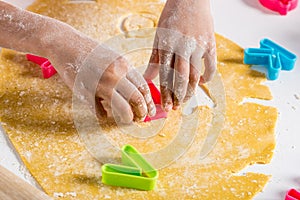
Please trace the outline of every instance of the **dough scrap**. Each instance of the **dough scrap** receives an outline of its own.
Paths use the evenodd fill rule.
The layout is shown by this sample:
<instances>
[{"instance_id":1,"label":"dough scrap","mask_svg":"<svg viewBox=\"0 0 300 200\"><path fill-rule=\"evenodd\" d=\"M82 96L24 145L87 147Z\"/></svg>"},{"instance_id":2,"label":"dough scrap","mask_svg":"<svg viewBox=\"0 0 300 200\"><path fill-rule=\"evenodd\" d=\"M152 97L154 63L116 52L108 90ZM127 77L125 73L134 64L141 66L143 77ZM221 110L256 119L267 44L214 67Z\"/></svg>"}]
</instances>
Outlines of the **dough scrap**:
<instances>
[{"instance_id":1,"label":"dough scrap","mask_svg":"<svg viewBox=\"0 0 300 200\"><path fill-rule=\"evenodd\" d=\"M72 94L57 75L49 79L43 79L39 67L27 61L23 54L8 50L3 50L0 59L0 119L4 129L24 163L31 173L47 194L55 199L205 199L251 199L264 188L270 176L257 173L235 174L250 164L261 163L270 163L275 145L274 130L277 118L277 110L272 107L242 101L246 98L254 98L268 100L273 98L267 86L261 84L265 79L264 75L250 69L248 65L243 65L243 49L224 37L217 35L218 70L222 78L225 89L226 99L226 121L222 132L215 147L209 155L202 160L196 158L206 136L212 116L210 107L200 105L192 115L192 119L197 121L199 127L193 127L197 132L195 141L185 155L168 167L160 170L156 189L152 191L141 191L130 189L107 186L101 183L101 164L91 155L74 127L71 110L72 100ZM70 24L79 30L100 41L104 41L115 35L120 34L124 30L130 30L141 26L148 27L155 26L163 6L159 0L120 1L114 0L104 0L93 3L70 3L65 0L37 0L28 10L53 17ZM133 145L141 152L147 152L162 148L170 142L177 130L182 116L180 111L171 111L160 133L145 141L132 138L123 134L111 125L105 128L110 139L118 145L129 143ZM147 63L150 51L130 54L129 58L137 67ZM137 21L135 16L141 16Z\"/></svg>"}]
</instances>

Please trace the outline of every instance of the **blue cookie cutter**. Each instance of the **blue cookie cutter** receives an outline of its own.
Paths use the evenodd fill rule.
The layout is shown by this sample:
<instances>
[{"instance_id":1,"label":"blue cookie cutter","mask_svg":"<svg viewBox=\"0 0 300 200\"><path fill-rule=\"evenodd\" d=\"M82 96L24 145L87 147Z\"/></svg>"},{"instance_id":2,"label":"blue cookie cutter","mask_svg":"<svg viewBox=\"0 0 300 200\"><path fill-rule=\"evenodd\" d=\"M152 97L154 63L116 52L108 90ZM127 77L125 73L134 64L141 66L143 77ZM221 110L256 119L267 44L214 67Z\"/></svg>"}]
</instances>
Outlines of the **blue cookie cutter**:
<instances>
[{"instance_id":1,"label":"blue cookie cutter","mask_svg":"<svg viewBox=\"0 0 300 200\"><path fill-rule=\"evenodd\" d=\"M293 69L296 61L297 60L297 56L281 46L270 40L265 38L260 41L260 48L248 48L244 50L244 63L246 64L257 65L261 65L266 67L268 72L266 77L270 80L275 80L278 78L280 70L284 70L289 71Z\"/></svg>"}]
</instances>

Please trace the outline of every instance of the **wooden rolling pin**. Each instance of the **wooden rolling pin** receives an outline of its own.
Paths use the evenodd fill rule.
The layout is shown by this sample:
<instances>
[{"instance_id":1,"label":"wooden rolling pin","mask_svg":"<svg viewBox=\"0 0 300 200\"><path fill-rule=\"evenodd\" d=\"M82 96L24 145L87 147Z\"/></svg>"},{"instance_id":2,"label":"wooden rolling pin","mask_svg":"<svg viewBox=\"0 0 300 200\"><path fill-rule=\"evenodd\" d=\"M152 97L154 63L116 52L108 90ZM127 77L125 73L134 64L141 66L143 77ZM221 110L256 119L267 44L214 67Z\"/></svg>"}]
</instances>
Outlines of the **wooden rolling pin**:
<instances>
[{"instance_id":1,"label":"wooden rolling pin","mask_svg":"<svg viewBox=\"0 0 300 200\"><path fill-rule=\"evenodd\" d=\"M11 172L0 165L0 200L50 200L51 198L45 194L45 193L34 187L22 179Z\"/></svg>"}]
</instances>

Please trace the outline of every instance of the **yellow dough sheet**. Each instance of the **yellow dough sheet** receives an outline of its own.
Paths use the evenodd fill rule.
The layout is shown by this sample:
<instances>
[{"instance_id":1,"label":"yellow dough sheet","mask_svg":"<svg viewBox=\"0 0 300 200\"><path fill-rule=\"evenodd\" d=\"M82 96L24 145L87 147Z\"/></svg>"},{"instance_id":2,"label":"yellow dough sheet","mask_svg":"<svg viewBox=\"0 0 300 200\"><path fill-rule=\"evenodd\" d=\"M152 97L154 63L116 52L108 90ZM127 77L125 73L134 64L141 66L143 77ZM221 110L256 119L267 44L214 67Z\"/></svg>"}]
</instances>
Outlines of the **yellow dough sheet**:
<instances>
[{"instance_id":1,"label":"yellow dough sheet","mask_svg":"<svg viewBox=\"0 0 300 200\"><path fill-rule=\"evenodd\" d=\"M191 115L182 115L181 111L171 111L163 124L152 124L154 129L159 125L163 128L153 137L145 139L137 139L123 133L118 127L113 124L102 125L105 134L113 144L120 147L124 144L130 143L143 153L151 152L163 148L175 137L182 122L196 133L194 141L186 153L179 159L170 165L160 170L156 188L152 191L142 191L124 188L108 186L101 183L101 163L96 159L97 155L90 150L102 145L95 139L94 143L86 144L75 128L72 115L72 95L70 91L57 74L49 79L43 79L39 67L32 63L27 61L24 54L8 50L3 50L0 59L0 116L1 124L22 160L32 175L47 194L55 199L188 199L251 199L264 188L271 176L258 173L235 174L249 165L258 163L263 164L271 161L275 144L274 129L277 117L277 112L275 108L254 103L243 103L244 98L253 98L269 100L272 98L269 88L261 83L265 81L265 76L258 72L251 70L249 66L243 64L243 49L230 40L216 34L218 61L218 71L225 89L226 105L224 126L216 145L208 156L203 159L199 159L199 152L208 133L213 116L211 107L199 105ZM156 26L163 5L162 1L150 0L131 0L127 1L105 0L92 3L71 3L61 0L37 0L28 10L61 20L101 42L121 33L139 28ZM129 54L130 61L135 66L141 66L148 62L151 50L143 51ZM89 136L93 138L98 138L96 133L90 131Z\"/></svg>"}]
</instances>

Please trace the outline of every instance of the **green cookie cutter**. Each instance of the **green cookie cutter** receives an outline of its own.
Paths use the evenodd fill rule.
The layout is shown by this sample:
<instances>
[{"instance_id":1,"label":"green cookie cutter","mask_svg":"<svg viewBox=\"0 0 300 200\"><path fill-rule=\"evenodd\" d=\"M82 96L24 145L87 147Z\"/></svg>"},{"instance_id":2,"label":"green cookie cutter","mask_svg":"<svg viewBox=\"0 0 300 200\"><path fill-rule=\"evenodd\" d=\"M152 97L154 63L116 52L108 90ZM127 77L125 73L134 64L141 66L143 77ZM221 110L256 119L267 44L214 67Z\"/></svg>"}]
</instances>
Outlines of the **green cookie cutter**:
<instances>
[{"instance_id":1,"label":"green cookie cutter","mask_svg":"<svg viewBox=\"0 0 300 200\"><path fill-rule=\"evenodd\" d=\"M153 190L155 187L157 179L159 175L157 170L150 165L145 159L133 146L129 145L124 145L122 148L122 163L125 165L107 164L102 165L102 183L109 185L116 186L131 188L142 190Z\"/></svg>"}]
</instances>

